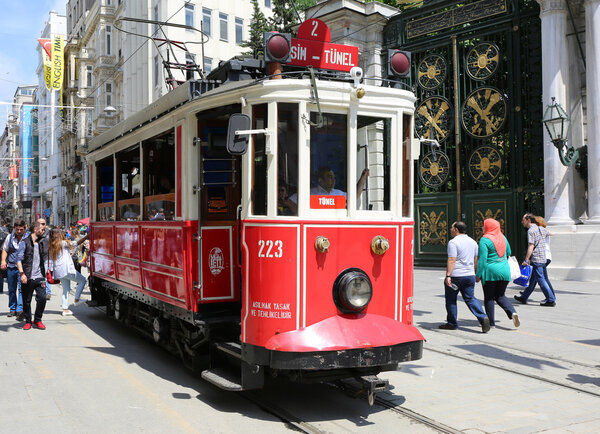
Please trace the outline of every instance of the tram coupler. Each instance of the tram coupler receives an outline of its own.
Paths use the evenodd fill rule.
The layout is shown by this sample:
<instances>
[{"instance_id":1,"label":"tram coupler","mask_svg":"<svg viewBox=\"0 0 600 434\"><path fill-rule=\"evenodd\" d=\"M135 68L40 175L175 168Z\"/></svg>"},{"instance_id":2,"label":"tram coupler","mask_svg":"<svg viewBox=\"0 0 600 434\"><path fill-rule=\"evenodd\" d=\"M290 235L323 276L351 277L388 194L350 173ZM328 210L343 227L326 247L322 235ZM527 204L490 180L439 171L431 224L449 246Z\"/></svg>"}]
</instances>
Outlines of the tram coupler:
<instances>
[{"instance_id":1,"label":"tram coupler","mask_svg":"<svg viewBox=\"0 0 600 434\"><path fill-rule=\"evenodd\" d=\"M380 378L375 375L370 375L366 376L361 376L356 379L362 384L364 390L367 394L367 398L369 406L373 406L376 393L387 391L389 390L389 380Z\"/></svg>"}]
</instances>

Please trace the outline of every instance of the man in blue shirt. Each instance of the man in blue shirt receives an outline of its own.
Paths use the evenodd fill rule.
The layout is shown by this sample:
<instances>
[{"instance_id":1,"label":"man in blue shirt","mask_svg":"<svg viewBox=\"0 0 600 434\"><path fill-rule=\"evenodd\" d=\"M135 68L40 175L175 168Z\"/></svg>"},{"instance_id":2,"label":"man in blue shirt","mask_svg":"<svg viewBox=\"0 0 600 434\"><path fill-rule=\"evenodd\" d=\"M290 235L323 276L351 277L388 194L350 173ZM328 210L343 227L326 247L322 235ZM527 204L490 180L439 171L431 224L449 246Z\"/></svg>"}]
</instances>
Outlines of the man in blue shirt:
<instances>
[{"instance_id":1,"label":"man in blue shirt","mask_svg":"<svg viewBox=\"0 0 600 434\"><path fill-rule=\"evenodd\" d=\"M26 225L25 221L21 219L16 220L12 234L7 237L2 248L0 268L7 271L7 277L9 300L9 312L7 316L16 316L17 320L22 321L24 318L19 271L17 265L19 254L22 256L25 248L24 242L26 231ZM17 288L18 290L18 298L17 295Z\"/></svg>"}]
</instances>

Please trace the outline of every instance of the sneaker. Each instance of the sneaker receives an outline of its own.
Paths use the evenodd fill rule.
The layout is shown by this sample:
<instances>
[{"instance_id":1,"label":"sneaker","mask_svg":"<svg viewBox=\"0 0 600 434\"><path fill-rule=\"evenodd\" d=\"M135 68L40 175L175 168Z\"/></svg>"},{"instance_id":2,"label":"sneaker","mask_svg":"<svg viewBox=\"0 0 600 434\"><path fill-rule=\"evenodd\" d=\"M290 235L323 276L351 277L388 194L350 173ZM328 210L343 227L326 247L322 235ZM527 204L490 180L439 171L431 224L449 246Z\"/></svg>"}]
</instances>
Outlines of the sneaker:
<instances>
[{"instance_id":1,"label":"sneaker","mask_svg":"<svg viewBox=\"0 0 600 434\"><path fill-rule=\"evenodd\" d=\"M439 329L448 330L455 330L458 328L456 327L451 325L446 323L447 324L442 324L438 327Z\"/></svg>"},{"instance_id":2,"label":"sneaker","mask_svg":"<svg viewBox=\"0 0 600 434\"><path fill-rule=\"evenodd\" d=\"M482 327L482 331L483 333L487 333L490 329L490 322L488 317L484 318L481 325Z\"/></svg>"},{"instance_id":3,"label":"sneaker","mask_svg":"<svg viewBox=\"0 0 600 434\"><path fill-rule=\"evenodd\" d=\"M527 304L527 300L521 296L516 296L515 294L514 299L516 300L522 304Z\"/></svg>"},{"instance_id":4,"label":"sneaker","mask_svg":"<svg viewBox=\"0 0 600 434\"><path fill-rule=\"evenodd\" d=\"M555 302L551 301L548 301L540 303L540 306L550 307L554 307L556 304Z\"/></svg>"},{"instance_id":5,"label":"sneaker","mask_svg":"<svg viewBox=\"0 0 600 434\"><path fill-rule=\"evenodd\" d=\"M26 323L23 328L23 330L30 330L32 328L32 324L30 323Z\"/></svg>"},{"instance_id":6,"label":"sneaker","mask_svg":"<svg viewBox=\"0 0 600 434\"><path fill-rule=\"evenodd\" d=\"M25 317L24 318L24 313L23 311L16 313L16 320L19 321L23 321Z\"/></svg>"},{"instance_id":7,"label":"sneaker","mask_svg":"<svg viewBox=\"0 0 600 434\"><path fill-rule=\"evenodd\" d=\"M47 294L46 296L46 300L48 301L51 300L51 294Z\"/></svg>"},{"instance_id":8,"label":"sneaker","mask_svg":"<svg viewBox=\"0 0 600 434\"><path fill-rule=\"evenodd\" d=\"M79 306L85 303L86 303L87 300L86 300L82 298L74 302L74 306Z\"/></svg>"},{"instance_id":9,"label":"sneaker","mask_svg":"<svg viewBox=\"0 0 600 434\"><path fill-rule=\"evenodd\" d=\"M73 312L67 309L68 310L63 310L62 315L63 316L68 316L73 315Z\"/></svg>"},{"instance_id":10,"label":"sneaker","mask_svg":"<svg viewBox=\"0 0 600 434\"><path fill-rule=\"evenodd\" d=\"M41 330L45 330L46 328L46 326L40 321L38 321L33 323L34 327Z\"/></svg>"},{"instance_id":11,"label":"sneaker","mask_svg":"<svg viewBox=\"0 0 600 434\"><path fill-rule=\"evenodd\" d=\"M512 319L515 326L515 327L519 327L520 326L520 322L519 320L518 313L517 315L516 313L512 315Z\"/></svg>"},{"instance_id":12,"label":"sneaker","mask_svg":"<svg viewBox=\"0 0 600 434\"><path fill-rule=\"evenodd\" d=\"M7 317L11 317L16 316L16 312L14 311L10 311L7 315Z\"/></svg>"}]
</instances>

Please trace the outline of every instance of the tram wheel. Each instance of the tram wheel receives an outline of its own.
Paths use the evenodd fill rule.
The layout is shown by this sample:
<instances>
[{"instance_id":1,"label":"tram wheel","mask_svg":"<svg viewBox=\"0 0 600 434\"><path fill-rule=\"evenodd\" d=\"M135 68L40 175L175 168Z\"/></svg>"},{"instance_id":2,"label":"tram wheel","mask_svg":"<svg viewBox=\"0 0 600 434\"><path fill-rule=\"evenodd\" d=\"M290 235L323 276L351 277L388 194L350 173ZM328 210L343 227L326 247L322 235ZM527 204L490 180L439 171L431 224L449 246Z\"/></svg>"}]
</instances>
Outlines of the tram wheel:
<instances>
[{"instance_id":1,"label":"tram wheel","mask_svg":"<svg viewBox=\"0 0 600 434\"><path fill-rule=\"evenodd\" d=\"M153 319L153 327L152 334L154 342L157 344L165 342L166 338L166 322L158 316Z\"/></svg>"},{"instance_id":2,"label":"tram wheel","mask_svg":"<svg viewBox=\"0 0 600 434\"><path fill-rule=\"evenodd\" d=\"M127 311L127 307L126 302L119 298L116 298L114 302L114 318L120 321L124 321L126 317Z\"/></svg>"}]
</instances>

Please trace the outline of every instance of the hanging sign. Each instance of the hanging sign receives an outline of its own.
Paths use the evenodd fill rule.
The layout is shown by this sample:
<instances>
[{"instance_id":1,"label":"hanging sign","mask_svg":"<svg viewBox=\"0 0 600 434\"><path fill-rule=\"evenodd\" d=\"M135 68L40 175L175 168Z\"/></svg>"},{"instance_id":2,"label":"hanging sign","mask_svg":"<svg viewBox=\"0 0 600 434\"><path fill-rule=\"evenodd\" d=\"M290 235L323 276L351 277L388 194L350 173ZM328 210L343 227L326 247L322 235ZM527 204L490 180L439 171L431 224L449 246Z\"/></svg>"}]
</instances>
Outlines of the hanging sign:
<instances>
[{"instance_id":1,"label":"hanging sign","mask_svg":"<svg viewBox=\"0 0 600 434\"><path fill-rule=\"evenodd\" d=\"M46 39L38 38L38 41L42 47L42 55L44 71L44 79L47 90L52 90L51 76L52 72L51 56L52 52L52 48L51 39Z\"/></svg>"},{"instance_id":2,"label":"hanging sign","mask_svg":"<svg viewBox=\"0 0 600 434\"><path fill-rule=\"evenodd\" d=\"M331 35L329 28L324 22L318 19L309 19L302 23L298 31L298 38L291 38L291 61L287 64L299 66L311 66L315 68L349 72L351 68L358 65L358 47L340 44L336 44L330 43Z\"/></svg>"},{"instance_id":3,"label":"hanging sign","mask_svg":"<svg viewBox=\"0 0 600 434\"><path fill-rule=\"evenodd\" d=\"M52 39L51 63L52 68L51 75L51 88L54 90L60 90L62 87L63 78L64 60L64 37L61 35L54 35Z\"/></svg>"}]
</instances>

